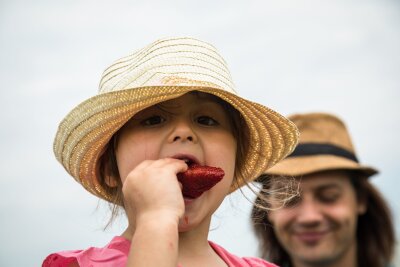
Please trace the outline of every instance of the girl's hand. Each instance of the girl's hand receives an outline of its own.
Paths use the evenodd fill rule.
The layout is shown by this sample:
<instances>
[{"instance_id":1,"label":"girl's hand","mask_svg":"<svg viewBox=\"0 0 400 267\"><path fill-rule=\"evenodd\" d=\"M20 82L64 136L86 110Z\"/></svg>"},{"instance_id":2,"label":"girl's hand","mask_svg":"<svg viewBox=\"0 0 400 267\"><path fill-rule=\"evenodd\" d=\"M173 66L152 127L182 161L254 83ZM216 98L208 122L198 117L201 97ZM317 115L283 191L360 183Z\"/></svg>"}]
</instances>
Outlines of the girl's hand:
<instances>
[{"instance_id":1,"label":"girl's hand","mask_svg":"<svg viewBox=\"0 0 400 267\"><path fill-rule=\"evenodd\" d=\"M177 173L186 171L188 167L184 161L170 158L155 160L146 160L142 162L128 174L123 185L124 202L129 221L135 225L142 219L146 219L169 220L174 220L178 225L179 218L183 216L185 207L181 189L181 185L178 181L177 177Z\"/></svg>"}]
</instances>

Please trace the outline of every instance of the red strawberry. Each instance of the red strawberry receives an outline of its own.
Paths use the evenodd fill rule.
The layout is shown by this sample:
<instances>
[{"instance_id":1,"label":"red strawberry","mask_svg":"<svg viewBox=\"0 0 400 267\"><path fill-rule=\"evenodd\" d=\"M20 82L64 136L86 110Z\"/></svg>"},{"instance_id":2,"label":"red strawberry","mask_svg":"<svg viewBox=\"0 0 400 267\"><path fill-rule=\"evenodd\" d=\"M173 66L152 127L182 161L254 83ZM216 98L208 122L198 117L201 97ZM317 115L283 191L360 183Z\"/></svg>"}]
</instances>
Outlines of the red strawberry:
<instances>
[{"instance_id":1,"label":"red strawberry","mask_svg":"<svg viewBox=\"0 0 400 267\"><path fill-rule=\"evenodd\" d=\"M224 171L220 168L216 167L205 166L201 166L196 164L191 164L188 169L188 170L182 173L178 173L177 177L180 183L181 181L183 188L183 194L185 197L196 198L200 196L204 192L211 188L220 181L221 181L224 175Z\"/></svg>"}]
</instances>

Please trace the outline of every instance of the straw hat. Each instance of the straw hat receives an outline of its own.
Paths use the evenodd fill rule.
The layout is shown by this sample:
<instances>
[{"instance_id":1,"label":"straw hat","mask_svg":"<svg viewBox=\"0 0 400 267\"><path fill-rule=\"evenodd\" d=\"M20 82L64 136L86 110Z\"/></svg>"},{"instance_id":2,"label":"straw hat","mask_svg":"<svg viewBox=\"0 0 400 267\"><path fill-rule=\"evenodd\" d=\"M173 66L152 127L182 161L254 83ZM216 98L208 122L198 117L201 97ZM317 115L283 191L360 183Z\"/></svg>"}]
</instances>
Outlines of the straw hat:
<instances>
[{"instance_id":1,"label":"straw hat","mask_svg":"<svg viewBox=\"0 0 400 267\"><path fill-rule=\"evenodd\" d=\"M296 124L300 132L300 140L298 145L292 154L270 169L265 174L269 175L284 176L301 176L321 171L342 169L347 170L355 170L364 174L368 177L377 173L374 168L362 165L358 161L350 136L343 122L338 118L330 114L324 113L309 113L305 114L297 114L287 117Z\"/></svg>"},{"instance_id":2,"label":"straw hat","mask_svg":"<svg viewBox=\"0 0 400 267\"><path fill-rule=\"evenodd\" d=\"M86 100L73 109L60 123L54 142L54 152L57 159L72 176L87 190L95 195L107 200L112 199L101 186L98 181L99 166L98 161L111 137L133 116L141 110L161 102L179 97L190 91L199 91L212 94L226 101L239 111L248 127L251 147L244 160L246 179L251 180L292 152L297 142L298 132L294 124L276 112L264 106L244 99L238 96L234 88L230 73L224 60L212 45L192 38L170 38L157 41L132 54L118 60L105 70L100 82L98 94ZM237 187L233 186L230 191L234 191ZM239 185L243 185L244 181L239 181Z\"/></svg>"}]
</instances>

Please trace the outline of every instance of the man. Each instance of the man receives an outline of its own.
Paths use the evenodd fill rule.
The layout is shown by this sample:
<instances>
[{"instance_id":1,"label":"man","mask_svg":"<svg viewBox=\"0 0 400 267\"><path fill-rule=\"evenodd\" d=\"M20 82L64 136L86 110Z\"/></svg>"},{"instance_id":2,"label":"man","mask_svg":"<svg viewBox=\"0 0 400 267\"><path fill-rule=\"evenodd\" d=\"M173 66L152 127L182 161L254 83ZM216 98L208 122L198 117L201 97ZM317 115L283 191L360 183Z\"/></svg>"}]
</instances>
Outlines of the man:
<instances>
[{"instance_id":1,"label":"man","mask_svg":"<svg viewBox=\"0 0 400 267\"><path fill-rule=\"evenodd\" d=\"M349 134L343 122L333 115L321 113L312 113L308 114L299 114L288 117L298 126L300 133L300 143L291 155L273 167L258 179L263 186L252 212L252 217L255 231L259 240L262 256L281 266L306 267L357 267L381 267L388 266L392 258L395 242L395 235L392 219L388 205L367 178L378 172L373 168L362 165L358 162ZM298 186L298 195L279 198L267 194L270 190L281 191L282 181L295 179ZM267 206L267 212L263 207Z\"/></svg>"}]
</instances>

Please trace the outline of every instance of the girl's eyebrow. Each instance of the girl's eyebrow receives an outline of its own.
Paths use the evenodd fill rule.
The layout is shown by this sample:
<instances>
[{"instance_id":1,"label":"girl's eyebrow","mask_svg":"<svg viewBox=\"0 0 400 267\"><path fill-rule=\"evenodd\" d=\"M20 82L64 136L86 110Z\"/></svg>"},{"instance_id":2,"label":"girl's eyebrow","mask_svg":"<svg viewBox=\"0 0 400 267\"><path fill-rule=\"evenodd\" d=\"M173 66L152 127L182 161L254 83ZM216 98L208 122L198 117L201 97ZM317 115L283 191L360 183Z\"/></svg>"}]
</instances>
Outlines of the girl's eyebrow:
<instances>
[{"instance_id":1,"label":"girl's eyebrow","mask_svg":"<svg viewBox=\"0 0 400 267\"><path fill-rule=\"evenodd\" d=\"M173 109L177 109L181 106L177 104L173 105L169 105L169 106L162 103L155 106L155 108L159 111L161 111L171 115L175 115L179 113L177 113L172 111Z\"/></svg>"},{"instance_id":2,"label":"girl's eyebrow","mask_svg":"<svg viewBox=\"0 0 400 267\"><path fill-rule=\"evenodd\" d=\"M199 98L198 101L197 105L200 107L204 105L214 105L223 108L223 106L217 101L213 98L209 97L205 97L203 98ZM166 103L161 103L155 106L155 108L156 106L159 110L167 112L171 112L171 110L177 109L181 107L181 105L177 103L176 104ZM166 110L168 109L169 111Z\"/></svg>"}]
</instances>

